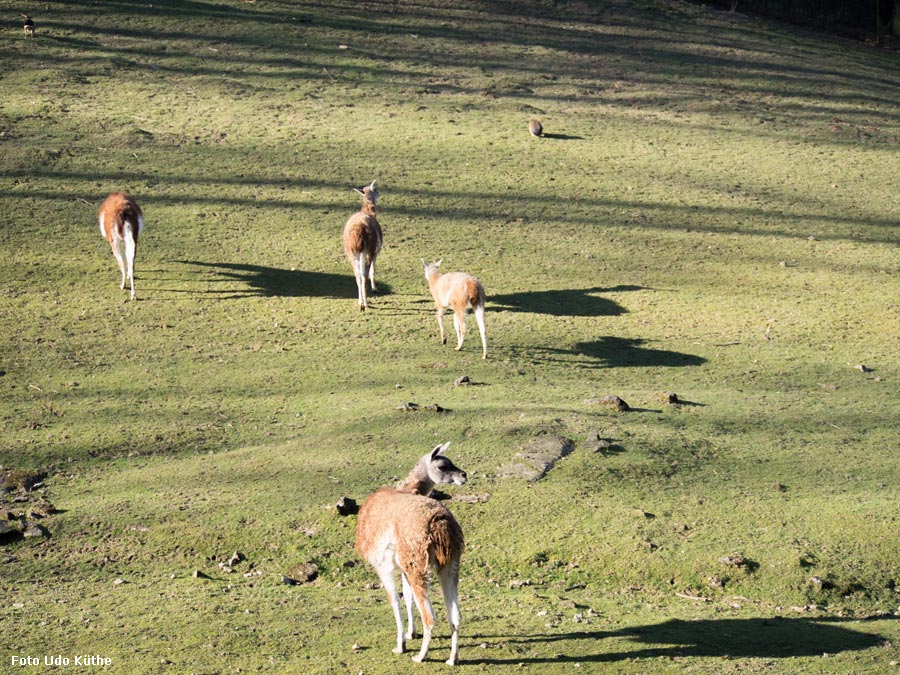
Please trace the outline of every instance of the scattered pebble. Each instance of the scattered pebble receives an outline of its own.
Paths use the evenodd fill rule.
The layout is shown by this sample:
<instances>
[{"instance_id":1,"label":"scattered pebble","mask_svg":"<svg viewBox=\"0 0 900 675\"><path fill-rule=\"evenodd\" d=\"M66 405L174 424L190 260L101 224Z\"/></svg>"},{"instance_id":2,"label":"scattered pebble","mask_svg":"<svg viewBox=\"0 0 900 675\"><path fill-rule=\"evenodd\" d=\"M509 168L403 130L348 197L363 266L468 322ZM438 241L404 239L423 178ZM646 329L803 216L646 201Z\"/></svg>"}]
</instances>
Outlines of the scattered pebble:
<instances>
[{"instance_id":1,"label":"scattered pebble","mask_svg":"<svg viewBox=\"0 0 900 675\"><path fill-rule=\"evenodd\" d=\"M740 568L748 565L747 561L741 554L733 554L720 557L719 562L727 566Z\"/></svg>"}]
</instances>

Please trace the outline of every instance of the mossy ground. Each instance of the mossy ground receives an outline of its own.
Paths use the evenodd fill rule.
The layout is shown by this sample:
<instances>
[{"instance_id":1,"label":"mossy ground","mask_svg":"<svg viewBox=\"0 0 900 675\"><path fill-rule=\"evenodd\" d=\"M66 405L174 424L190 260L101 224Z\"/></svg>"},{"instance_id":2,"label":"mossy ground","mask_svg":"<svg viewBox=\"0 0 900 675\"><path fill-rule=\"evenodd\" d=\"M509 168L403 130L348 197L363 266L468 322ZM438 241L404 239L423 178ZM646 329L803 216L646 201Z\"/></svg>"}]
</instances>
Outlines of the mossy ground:
<instances>
[{"instance_id":1,"label":"mossy ground","mask_svg":"<svg viewBox=\"0 0 900 675\"><path fill-rule=\"evenodd\" d=\"M896 156L900 132L899 56L866 46L680 2L456 3L259 2L43 3L32 10L38 35L26 40L15 22L20 6L0 0L6 20L0 39L0 464L16 470L47 473L43 494L61 511L44 520L52 538L12 542L0 550L0 656L101 654L117 673L408 673L421 669L389 652L394 629L387 604L352 549L354 520L337 516L333 503L400 478L423 451L444 440L471 482L452 493L490 495L484 503L449 502L466 533L461 656L466 668L627 673L884 673L899 659L897 622L897 337L900 313ZM479 275L487 290L489 359L482 362L475 333L459 353L440 345L419 258ZM378 179L386 242L371 310L360 314L338 236L359 199L349 188ZM135 302L129 302L95 218L102 197L118 189L135 194L148 224L139 245ZM495 473L536 436L551 433L576 440L576 450L536 484L500 479ZM287 587L280 575L306 561L320 568L316 582ZM636 410L620 414L585 402L616 393ZM397 411L403 401L442 405L448 414ZM228 574L218 566L236 550L248 558ZM528 136L529 117L541 117L547 138ZM432 656L447 658L442 622ZM586 439L599 435L611 443L601 454ZM676 391L683 405L661 403L662 391ZM748 562L735 568L719 560L739 553ZM462 374L477 385L453 387Z\"/></svg>"}]
</instances>

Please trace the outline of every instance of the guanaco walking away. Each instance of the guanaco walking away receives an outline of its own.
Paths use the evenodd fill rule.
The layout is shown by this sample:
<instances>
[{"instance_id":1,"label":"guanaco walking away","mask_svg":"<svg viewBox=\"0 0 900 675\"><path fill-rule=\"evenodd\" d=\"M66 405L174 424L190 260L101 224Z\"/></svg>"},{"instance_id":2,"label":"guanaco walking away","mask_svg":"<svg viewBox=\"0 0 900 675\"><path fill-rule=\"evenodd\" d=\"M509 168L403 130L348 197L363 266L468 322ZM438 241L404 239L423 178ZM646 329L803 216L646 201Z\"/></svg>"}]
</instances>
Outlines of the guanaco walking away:
<instances>
[{"instance_id":1,"label":"guanaco walking away","mask_svg":"<svg viewBox=\"0 0 900 675\"><path fill-rule=\"evenodd\" d=\"M346 223L343 230L343 241L345 253L353 269L358 289L358 303L360 311L367 309L366 278L368 278L373 292L377 290L375 283L375 262L383 243L383 233L376 216L376 204L380 195L375 188L375 180L368 186L354 190L363 196L363 207L351 216Z\"/></svg>"},{"instance_id":2,"label":"guanaco walking away","mask_svg":"<svg viewBox=\"0 0 900 675\"><path fill-rule=\"evenodd\" d=\"M134 277L134 263L138 239L144 225L142 211L133 198L121 191L109 195L102 204L99 211L99 223L101 233L109 243L121 273L121 289L125 288L126 280L130 280L130 298L135 300Z\"/></svg>"},{"instance_id":3,"label":"guanaco walking away","mask_svg":"<svg viewBox=\"0 0 900 675\"><path fill-rule=\"evenodd\" d=\"M484 317L485 305L485 291L480 281L471 275L461 272L450 272L442 275L439 270L442 259L434 263L426 263L423 259L424 273L437 308L437 318L442 344L446 344L443 322L443 315L445 308L452 308L454 315L454 325L458 342L456 350L461 350L466 331L466 312L468 307L472 307L479 329L483 350L483 358L487 359L487 352Z\"/></svg>"},{"instance_id":4,"label":"guanaco walking away","mask_svg":"<svg viewBox=\"0 0 900 675\"><path fill-rule=\"evenodd\" d=\"M443 454L450 443L444 443L422 456L408 476L395 488L383 487L368 497L359 510L356 535L356 550L375 569L388 596L397 627L397 642L393 652L399 654L406 651L406 641L415 638L413 608L414 601L422 620L423 630L421 649L412 660L422 663L428 652L435 620L429 597L431 575L435 571L440 582L451 628L451 652L446 664L455 665L458 660L458 634L461 617L458 598L459 563L464 544L462 529L448 509L429 495L435 484L442 483L464 484L467 479L466 473L457 467ZM407 617L406 632L404 628L395 577L398 570L401 576Z\"/></svg>"}]
</instances>

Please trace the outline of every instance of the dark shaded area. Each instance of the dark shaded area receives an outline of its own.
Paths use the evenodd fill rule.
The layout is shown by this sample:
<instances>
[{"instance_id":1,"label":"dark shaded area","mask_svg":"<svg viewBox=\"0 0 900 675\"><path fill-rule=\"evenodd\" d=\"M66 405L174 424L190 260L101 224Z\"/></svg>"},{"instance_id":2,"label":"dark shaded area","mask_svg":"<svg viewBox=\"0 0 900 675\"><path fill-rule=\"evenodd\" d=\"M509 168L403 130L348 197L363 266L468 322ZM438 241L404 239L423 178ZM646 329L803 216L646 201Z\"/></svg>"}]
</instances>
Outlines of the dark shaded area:
<instances>
[{"instance_id":1,"label":"dark shaded area","mask_svg":"<svg viewBox=\"0 0 900 675\"><path fill-rule=\"evenodd\" d=\"M214 263L181 260L176 263L211 269L220 280L237 282L245 286L245 290L237 289L211 290L206 293L221 294L225 297L234 298L262 296L267 297L327 297L353 299L357 299L357 290L355 282L351 274L344 275L300 270L292 270L240 263ZM390 286L376 279L377 293L368 292L374 297L391 294Z\"/></svg>"},{"instance_id":2,"label":"dark shaded area","mask_svg":"<svg viewBox=\"0 0 900 675\"><path fill-rule=\"evenodd\" d=\"M543 133L542 136L544 138L556 140L584 140L584 137L580 136L564 134L554 133Z\"/></svg>"},{"instance_id":3,"label":"dark shaded area","mask_svg":"<svg viewBox=\"0 0 900 675\"><path fill-rule=\"evenodd\" d=\"M704 0L704 4L712 4L720 8L752 13L805 24L840 34L850 34L858 36L868 36L875 35L881 27L889 23L893 15L894 7L892 0L881 0L881 2L853 0Z\"/></svg>"},{"instance_id":4,"label":"dark shaded area","mask_svg":"<svg viewBox=\"0 0 900 675\"><path fill-rule=\"evenodd\" d=\"M493 305L499 305L502 310L561 316L617 316L627 313L626 309L614 301L600 297L596 294L603 293L646 290L639 286L622 285L609 288L598 287L583 289L562 289L495 295L490 296L489 302Z\"/></svg>"},{"instance_id":5,"label":"dark shaded area","mask_svg":"<svg viewBox=\"0 0 900 675\"><path fill-rule=\"evenodd\" d=\"M570 348L541 348L536 351L547 360L558 360L570 363L572 357L588 358L594 367L603 368L644 367L679 367L700 366L708 360L700 356L673 351L651 348L644 346L652 341L639 338L627 338L607 336L591 341L579 342Z\"/></svg>"},{"instance_id":6,"label":"dark shaded area","mask_svg":"<svg viewBox=\"0 0 900 675\"><path fill-rule=\"evenodd\" d=\"M707 361L704 357L672 351L644 347L652 341L639 338L604 337L593 341L576 343L573 352L602 361L609 367L652 367L656 366L669 367L700 366Z\"/></svg>"},{"instance_id":7,"label":"dark shaded area","mask_svg":"<svg viewBox=\"0 0 900 675\"><path fill-rule=\"evenodd\" d=\"M606 663L634 659L685 657L748 658L776 658L780 659L817 656L869 649L883 644L886 638L879 635L860 632L838 625L847 621L842 619L775 618L711 619L695 621L671 620L658 624L626 628L619 631L594 631L512 637L496 636L508 644L531 645L583 641L593 642L609 638L629 638L636 644L634 649L586 654L580 648L577 655L556 654L530 658L521 654L508 659L475 659L468 663L492 665L525 663L576 662ZM488 636L475 636L480 641ZM559 646L554 646L554 651L560 651Z\"/></svg>"}]
</instances>

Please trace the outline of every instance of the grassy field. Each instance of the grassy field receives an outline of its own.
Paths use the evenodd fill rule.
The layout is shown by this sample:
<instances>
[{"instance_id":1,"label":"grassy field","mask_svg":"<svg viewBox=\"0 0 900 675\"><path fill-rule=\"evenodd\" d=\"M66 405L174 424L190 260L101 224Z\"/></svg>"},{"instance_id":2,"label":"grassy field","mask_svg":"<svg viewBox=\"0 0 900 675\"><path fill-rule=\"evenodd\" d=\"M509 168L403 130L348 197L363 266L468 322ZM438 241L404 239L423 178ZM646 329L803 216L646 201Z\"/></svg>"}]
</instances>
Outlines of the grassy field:
<instances>
[{"instance_id":1,"label":"grassy field","mask_svg":"<svg viewBox=\"0 0 900 675\"><path fill-rule=\"evenodd\" d=\"M898 397L900 54L678 1L316 2L260 1L40 2L31 9L38 33L23 38L18 3L0 0L0 475L11 489L0 497L0 524L17 531L23 518L41 524L50 536L0 539L0 672L397 674L441 668L449 648L442 604L429 667L390 653L395 630L386 598L353 550L355 518L338 516L334 504L402 478L421 454L443 440L470 483L445 490L468 539L462 570L461 669L481 672L728 673L834 674L895 672L900 661ZM487 290L488 359L483 362L473 320L462 352L440 345L421 258L478 275ZM357 311L355 283L340 246L340 228L360 203L352 188L377 179L385 241L370 311ZM144 209L146 228L138 248L135 302L129 302L95 217L102 198L117 189L131 192ZM508 476L507 468L535 440L557 436L574 441L576 449L536 483ZM318 566L315 581L289 586L281 578L307 562ZM624 414L588 401L612 393L631 404ZM108 667L73 666L81 654L112 659ZM528 136L530 117L541 117L547 137ZM44 480L17 503L21 483ZM236 551L245 558L229 571L222 566Z\"/></svg>"}]
</instances>

